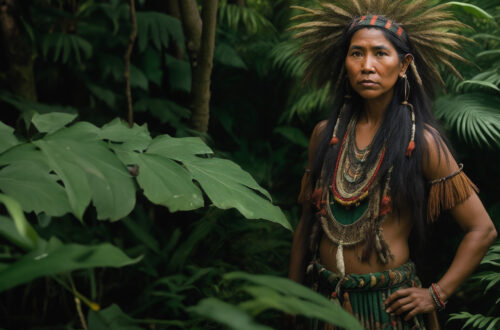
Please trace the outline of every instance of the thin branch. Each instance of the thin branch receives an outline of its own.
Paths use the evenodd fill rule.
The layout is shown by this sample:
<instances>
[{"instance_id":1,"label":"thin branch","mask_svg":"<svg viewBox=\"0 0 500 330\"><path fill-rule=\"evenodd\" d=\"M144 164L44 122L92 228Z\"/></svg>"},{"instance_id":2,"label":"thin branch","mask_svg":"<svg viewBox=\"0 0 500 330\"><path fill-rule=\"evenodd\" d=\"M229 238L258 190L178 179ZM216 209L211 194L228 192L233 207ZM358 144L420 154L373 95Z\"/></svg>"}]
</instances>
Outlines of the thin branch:
<instances>
[{"instance_id":1,"label":"thin branch","mask_svg":"<svg viewBox=\"0 0 500 330\"><path fill-rule=\"evenodd\" d=\"M125 65L125 72L124 74L126 86L126 92L128 112L128 123L131 128L134 122L133 118L133 114L132 97L130 83L130 65L131 57L135 40L137 36L137 27L135 7L135 0L129 0L130 8L131 29L128 47L124 57Z\"/></svg>"}]
</instances>

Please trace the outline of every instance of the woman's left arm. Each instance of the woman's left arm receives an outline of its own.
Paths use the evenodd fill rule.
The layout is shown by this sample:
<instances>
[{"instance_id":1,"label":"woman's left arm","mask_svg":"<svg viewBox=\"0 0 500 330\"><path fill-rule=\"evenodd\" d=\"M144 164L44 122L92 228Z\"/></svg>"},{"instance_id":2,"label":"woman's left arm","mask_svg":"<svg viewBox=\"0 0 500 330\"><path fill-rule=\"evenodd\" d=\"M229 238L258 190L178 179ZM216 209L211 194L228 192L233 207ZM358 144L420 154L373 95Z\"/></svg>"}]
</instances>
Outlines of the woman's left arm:
<instances>
[{"instance_id":1,"label":"woman's left arm","mask_svg":"<svg viewBox=\"0 0 500 330\"><path fill-rule=\"evenodd\" d=\"M476 268L497 236L495 227L476 193L472 192L470 196L450 209L451 214L465 233L456 253L451 265L435 287L441 299L445 302ZM408 313L404 319L408 320L418 314L430 312L437 308L428 289L414 288L398 290L386 300L387 311L399 314ZM424 135L428 146L427 156L423 166L424 174L429 181L439 178L445 178L459 171L459 167L447 148L436 140L434 136L427 130Z\"/></svg>"},{"instance_id":2,"label":"woman's left arm","mask_svg":"<svg viewBox=\"0 0 500 330\"><path fill-rule=\"evenodd\" d=\"M451 209L451 213L460 226L466 232L458 248L452 263L447 271L437 283L443 300L447 300L459 286L474 270L478 265L497 236L496 230L490 218L476 193L473 193L467 200Z\"/></svg>"}]
</instances>

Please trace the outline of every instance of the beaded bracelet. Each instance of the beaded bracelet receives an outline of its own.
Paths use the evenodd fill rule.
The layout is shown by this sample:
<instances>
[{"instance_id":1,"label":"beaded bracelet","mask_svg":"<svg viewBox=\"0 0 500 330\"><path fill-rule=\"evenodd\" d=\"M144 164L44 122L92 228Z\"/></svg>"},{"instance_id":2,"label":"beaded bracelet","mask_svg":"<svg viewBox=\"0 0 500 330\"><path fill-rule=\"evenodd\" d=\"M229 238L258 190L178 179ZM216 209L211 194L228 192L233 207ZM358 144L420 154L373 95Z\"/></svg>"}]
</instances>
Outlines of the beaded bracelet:
<instances>
[{"instance_id":1,"label":"beaded bracelet","mask_svg":"<svg viewBox=\"0 0 500 330\"><path fill-rule=\"evenodd\" d=\"M447 302L443 301L439 294L439 293L436 287L438 285L434 283L433 282L429 288L429 291L434 302L436 306L438 311L440 311L444 310Z\"/></svg>"}]
</instances>

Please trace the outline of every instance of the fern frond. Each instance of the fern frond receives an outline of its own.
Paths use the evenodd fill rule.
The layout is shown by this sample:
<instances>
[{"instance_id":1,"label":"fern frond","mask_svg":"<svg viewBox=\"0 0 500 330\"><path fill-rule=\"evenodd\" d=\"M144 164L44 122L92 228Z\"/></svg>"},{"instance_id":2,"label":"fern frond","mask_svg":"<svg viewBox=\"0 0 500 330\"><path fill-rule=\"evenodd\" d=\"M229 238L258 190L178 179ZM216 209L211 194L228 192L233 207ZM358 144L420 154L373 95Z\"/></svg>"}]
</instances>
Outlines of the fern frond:
<instances>
[{"instance_id":1,"label":"fern frond","mask_svg":"<svg viewBox=\"0 0 500 330\"><path fill-rule=\"evenodd\" d=\"M150 40L159 51L162 47L169 48L170 38L174 39L174 40L179 47L184 47L184 37L182 27L180 21L176 18L159 12L139 11L137 14L138 49L142 52L146 49L148 43Z\"/></svg>"},{"instance_id":2,"label":"fern frond","mask_svg":"<svg viewBox=\"0 0 500 330\"><path fill-rule=\"evenodd\" d=\"M47 60L49 53L53 53L52 61L57 62L60 58L63 64L68 63L71 54L78 64L82 64L82 54L85 59L91 58L93 51L92 44L80 36L72 34L58 33L53 34L48 34L41 37L41 48L43 57Z\"/></svg>"},{"instance_id":3,"label":"fern frond","mask_svg":"<svg viewBox=\"0 0 500 330\"><path fill-rule=\"evenodd\" d=\"M471 327L477 329L487 329L485 330L495 329L495 325L500 321L500 317L485 316L481 314L471 314L467 312L462 312L458 313L453 313L446 323L448 323L453 320L458 320L465 321L462 327L462 329L467 327Z\"/></svg>"},{"instance_id":4,"label":"fern frond","mask_svg":"<svg viewBox=\"0 0 500 330\"><path fill-rule=\"evenodd\" d=\"M274 26L268 19L252 8L248 7L222 3L219 7L219 22L227 25L230 29L236 31L242 26L246 32L251 35L261 32L277 34L276 28Z\"/></svg>"}]
</instances>

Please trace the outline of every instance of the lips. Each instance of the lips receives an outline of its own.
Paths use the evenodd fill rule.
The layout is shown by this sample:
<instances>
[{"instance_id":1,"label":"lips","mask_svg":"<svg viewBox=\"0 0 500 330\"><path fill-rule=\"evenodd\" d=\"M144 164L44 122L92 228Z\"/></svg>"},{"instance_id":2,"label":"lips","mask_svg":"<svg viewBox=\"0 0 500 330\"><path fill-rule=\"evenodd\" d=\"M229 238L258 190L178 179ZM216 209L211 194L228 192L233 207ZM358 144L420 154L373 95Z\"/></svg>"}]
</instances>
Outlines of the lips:
<instances>
[{"instance_id":1,"label":"lips","mask_svg":"<svg viewBox=\"0 0 500 330\"><path fill-rule=\"evenodd\" d=\"M358 83L358 84L362 86L369 87L378 85L379 84L375 82L370 80L363 80Z\"/></svg>"}]
</instances>

